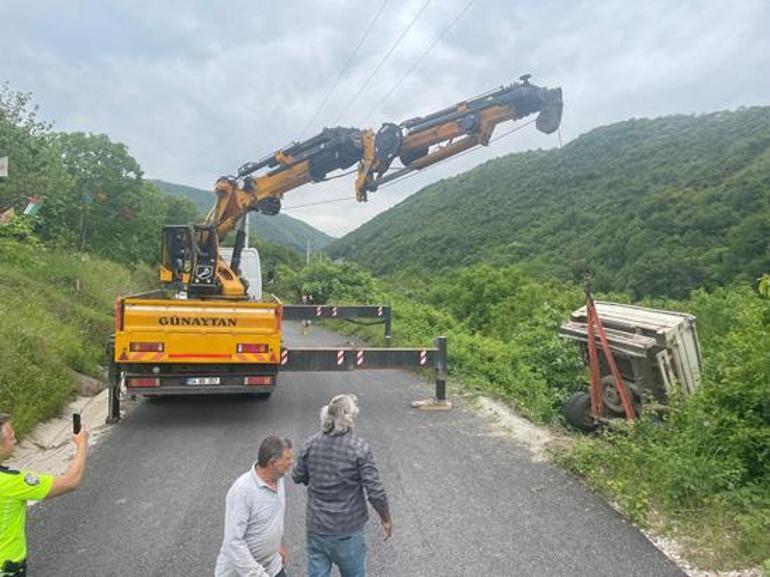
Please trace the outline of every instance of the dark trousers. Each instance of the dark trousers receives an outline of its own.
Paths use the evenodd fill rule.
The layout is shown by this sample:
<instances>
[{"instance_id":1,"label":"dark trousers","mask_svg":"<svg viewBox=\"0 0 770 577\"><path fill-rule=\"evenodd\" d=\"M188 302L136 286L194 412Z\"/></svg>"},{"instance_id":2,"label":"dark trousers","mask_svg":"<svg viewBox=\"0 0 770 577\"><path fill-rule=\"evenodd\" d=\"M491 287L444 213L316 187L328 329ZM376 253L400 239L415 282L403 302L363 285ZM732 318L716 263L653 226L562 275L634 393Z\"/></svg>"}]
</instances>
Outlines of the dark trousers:
<instances>
[{"instance_id":1,"label":"dark trousers","mask_svg":"<svg viewBox=\"0 0 770 577\"><path fill-rule=\"evenodd\" d=\"M0 577L27 577L27 564L26 559L19 562L5 561L0 569Z\"/></svg>"}]
</instances>

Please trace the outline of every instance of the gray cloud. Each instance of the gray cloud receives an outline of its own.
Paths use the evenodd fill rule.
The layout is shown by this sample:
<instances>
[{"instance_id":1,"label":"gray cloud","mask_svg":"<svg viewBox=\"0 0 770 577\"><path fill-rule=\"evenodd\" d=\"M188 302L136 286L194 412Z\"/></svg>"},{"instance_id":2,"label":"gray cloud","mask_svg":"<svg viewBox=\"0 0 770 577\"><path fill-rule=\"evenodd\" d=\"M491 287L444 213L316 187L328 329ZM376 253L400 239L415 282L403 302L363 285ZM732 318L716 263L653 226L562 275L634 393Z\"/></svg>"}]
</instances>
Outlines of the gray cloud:
<instances>
[{"instance_id":1,"label":"gray cloud","mask_svg":"<svg viewBox=\"0 0 770 577\"><path fill-rule=\"evenodd\" d=\"M126 144L150 176L208 189L218 176L300 137L379 4L337 0L317 3L232 2L216 6L209 2L85 1L73 4L43 0L4 6L0 30L0 80L9 80L14 90L31 91L45 118L55 120L58 130L102 132ZM358 99L344 108L425 0L392 0L306 136L337 119L342 125L373 126L422 114L514 80L520 73L531 72L538 84L564 87L566 109L561 135L565 142L594 127L627 118L704 112L770 102L770 4L762 0L664 2L659 0L633 4L620 1L597 2L478 0L385 103L380 101L464 7L468 0L434 0ZM463 171L489 158L528 148L556 146L557 137L541 135L530 126L486 149L445 164L377 193L368 204L335 203L292 209L288 212L332 234L343 234L432 181ZM339 180L290 192L284 201L287 207L352 196L352 180Z\"/></svg>"}]
</instances>

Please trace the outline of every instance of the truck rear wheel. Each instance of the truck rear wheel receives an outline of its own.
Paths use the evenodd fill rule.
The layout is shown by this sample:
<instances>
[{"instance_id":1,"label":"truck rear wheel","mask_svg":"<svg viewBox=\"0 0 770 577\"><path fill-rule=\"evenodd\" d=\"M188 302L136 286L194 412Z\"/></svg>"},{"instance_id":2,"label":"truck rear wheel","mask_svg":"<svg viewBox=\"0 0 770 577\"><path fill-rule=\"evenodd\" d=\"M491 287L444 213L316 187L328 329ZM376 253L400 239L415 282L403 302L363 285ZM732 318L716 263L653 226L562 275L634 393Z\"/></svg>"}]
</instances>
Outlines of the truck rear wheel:
<instances>
[{"instance_id":1,"label":"truck rear wheel","mask_svg":"<svg viewBox=\"0 0 770 577\"><path fill-rule=\"evenodd\" d=\"M573 394L564 405L563 412L568 422L577 429L583 432L592 432L597 429L597 424L591 414L591 399L588 393L580 391Z\"/></svg>"},{"instance_id":2,"label":"truck rear wheel","mask_svg":"<svg viewBox=\"0 0 770 577\"><path fill-rule=\"evenodd\" d=\"M622 404L621 398L613 379L612 375L606 375L601 379L602 391L602 400L607 410L615 416L624 417L625 411ZM632 406L636 415L640 414L642 406L642 400L635 388L633 384L623 380L623 386L631 401Z\"/></svg>"}]
</instances>

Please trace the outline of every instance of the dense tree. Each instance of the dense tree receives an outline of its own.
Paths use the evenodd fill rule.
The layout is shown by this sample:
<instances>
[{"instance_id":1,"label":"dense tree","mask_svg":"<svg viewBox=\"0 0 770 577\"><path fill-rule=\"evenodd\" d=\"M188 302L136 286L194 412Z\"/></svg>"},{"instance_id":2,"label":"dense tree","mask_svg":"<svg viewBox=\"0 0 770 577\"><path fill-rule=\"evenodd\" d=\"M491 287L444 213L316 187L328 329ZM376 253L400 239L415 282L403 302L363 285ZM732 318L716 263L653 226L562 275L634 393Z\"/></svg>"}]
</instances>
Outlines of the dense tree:
<instances>
[{"instance_id":1,"label":"dense tree","mask_svg":"<svg viewBox=\"0 0 770 577\"><path fill-rule=\"evenodd\" d=\"M64 188L71 186L71 182L64 170L51 144L53 137L50 123L38 119L37 108L32 101L31 94L13 91L6 82L0 85L0 157L8 157L9 169L7 178L0 178L0 210L12 207L18 212L23 210L30 196L49 196Z\"/></svg>"},{"instance_id":2,"label":"dense tree","mask_svg":"<svg viewBox=\"0 0 770 577\"><path fill-rule=\"evenodd\" d=\"M159 253L160 231L163 224L173 222L190 222L199 219L194 207L188 200L166 196L143 180L141 167L123 144L113 142L105 135L77 133L53 133L50 124L38 119L30 94L14 92L5 84L0 87L0 156L9 156L9 177L0 179L0 209L14 208L18 216L27 204L29 197L37 197L41 202L41 213L10 225L3 235L18 238L22 231L27 235L31 231L52 247L71 251L92 252L112 260L126 263L155 262Z\"/></svg>"},{"instance_id":3,"label":"dense tree","mask_svg":"<svg viewBox=\"0 0 770 577\"><path fill-rule=\"evenodd\" d=\"M110 240L118 228L135 215L143 192L142 174L139 165L124 145L111 142L107 136L78 133L62 133L57 135L55 142L63 165L73 181L73 186L47 198L42 214L51 222L45 231L46 237L62 239L82 252L103 245L105 240Z\"/></svg>"}]
</instances>

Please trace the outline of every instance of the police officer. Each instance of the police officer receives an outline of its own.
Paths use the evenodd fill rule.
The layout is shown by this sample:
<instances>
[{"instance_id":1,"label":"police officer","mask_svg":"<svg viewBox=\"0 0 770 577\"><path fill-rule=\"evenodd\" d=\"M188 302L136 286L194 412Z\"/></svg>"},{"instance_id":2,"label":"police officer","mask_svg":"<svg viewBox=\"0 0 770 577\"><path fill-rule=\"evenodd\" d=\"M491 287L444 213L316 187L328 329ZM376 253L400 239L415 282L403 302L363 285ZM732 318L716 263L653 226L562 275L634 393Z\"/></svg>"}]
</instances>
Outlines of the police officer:
<instances>
[{"instance_id":1,"label":"police officer","mask_svg":"<svg viewBox=\"0 0 770 577\"><path fill-rule=\"evenodd\" d=\"M24 471L19 471L0 465L0 577L27 577L27 555L25 529L26 512L28 500L36 501L51 498L76 489L81 483L85 469L88 438L88 434L84 428L71 438L76 447L76 453L65 473L56 477ZM11 457L14 451L16 441L10 415L6 413L0 413L0 463Z\"/></svg>"}]
</instances>

